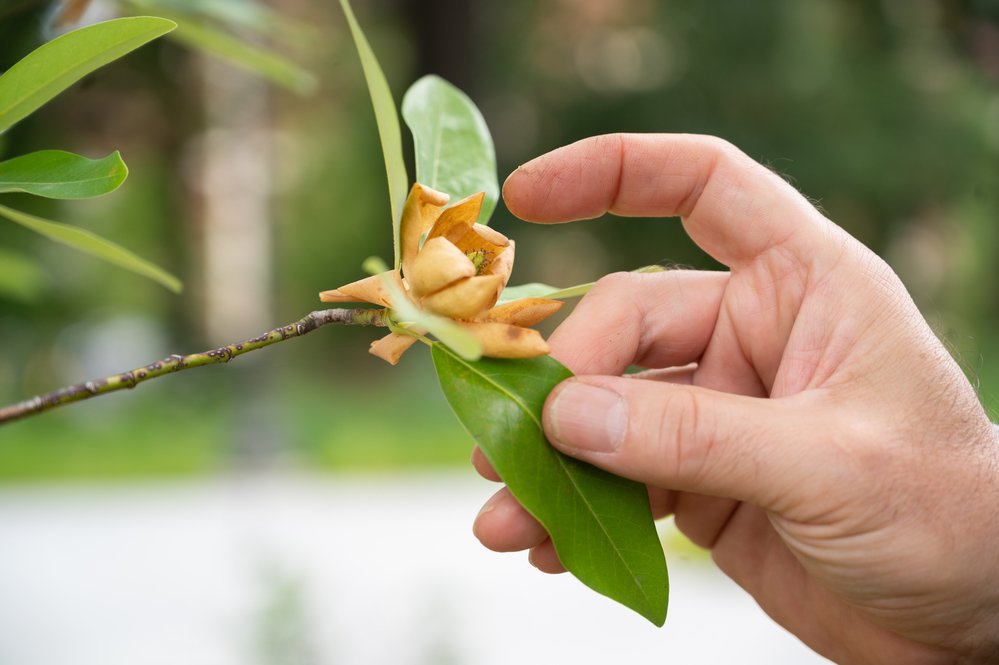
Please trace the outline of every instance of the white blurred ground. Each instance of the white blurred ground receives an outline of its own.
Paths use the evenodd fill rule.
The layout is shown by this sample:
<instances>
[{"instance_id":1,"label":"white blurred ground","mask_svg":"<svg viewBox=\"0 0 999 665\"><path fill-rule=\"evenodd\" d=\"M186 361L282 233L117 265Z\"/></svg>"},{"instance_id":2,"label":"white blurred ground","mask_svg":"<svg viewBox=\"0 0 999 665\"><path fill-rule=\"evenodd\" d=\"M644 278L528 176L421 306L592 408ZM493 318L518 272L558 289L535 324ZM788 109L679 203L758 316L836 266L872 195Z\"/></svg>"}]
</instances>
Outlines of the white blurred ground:
<instances>
[{"instance_id":1,"label":"white blurred ground","mask_svg":"<svg viewBox=\"0 0 999 665\"><path fill-rule=\"evenodd\" d=\"M6 665L459 665L659 663L760 665L826 663L770 621L748 596L704 561L671 559L671 606L663 630L587 589L567 575L552 577L537 573L521 555L498 555L482 549L470 532L472 517L495 486L464 472L416 475L231 478L185 484L0 488L0 663Z\"/></svg>"}]
</instances>

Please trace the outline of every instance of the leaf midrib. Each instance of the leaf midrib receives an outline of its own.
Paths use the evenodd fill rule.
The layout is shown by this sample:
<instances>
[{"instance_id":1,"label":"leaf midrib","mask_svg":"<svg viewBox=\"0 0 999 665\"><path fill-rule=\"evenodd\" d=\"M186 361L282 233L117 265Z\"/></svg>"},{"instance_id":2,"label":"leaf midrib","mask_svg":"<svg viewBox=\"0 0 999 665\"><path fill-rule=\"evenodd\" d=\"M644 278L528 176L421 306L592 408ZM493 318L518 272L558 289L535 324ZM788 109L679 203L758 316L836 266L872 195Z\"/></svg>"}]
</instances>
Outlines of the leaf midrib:
<instances>
[{"instance_id":1,"label":"leaf midrib","mask_svg":"<svg viewBox=\"0 0 999 665\"><path fill-rule=\"evenodd\" d=\"M112 179L118 175L117 173L107 175L82 179L70 180L59 179L61 180L39 181L4 179L0 176L0 187L4 186L4 183L15 184L21 186L45 186L76 185L99 181Z\"/></svg>"},{"instance_id":2,"label":"leaf midrib","mask_svg":"<svg viewBox=\"0 0 999 665\"><path fill-rule=\"evenodd\" d=\"M594 521L601 529L615 554L629 574L645 600L649 611L656 609L638 578L620 551L596 512L580 488L561 455L555 455L561 470L569 480L576 492L587 508ZM543 427L540 421L529 407L516 395L491 378L480 371L446 347L442 345L442 347L448 354L507 396L524 411L543 433Z\"/></svg>"}]
</instances>

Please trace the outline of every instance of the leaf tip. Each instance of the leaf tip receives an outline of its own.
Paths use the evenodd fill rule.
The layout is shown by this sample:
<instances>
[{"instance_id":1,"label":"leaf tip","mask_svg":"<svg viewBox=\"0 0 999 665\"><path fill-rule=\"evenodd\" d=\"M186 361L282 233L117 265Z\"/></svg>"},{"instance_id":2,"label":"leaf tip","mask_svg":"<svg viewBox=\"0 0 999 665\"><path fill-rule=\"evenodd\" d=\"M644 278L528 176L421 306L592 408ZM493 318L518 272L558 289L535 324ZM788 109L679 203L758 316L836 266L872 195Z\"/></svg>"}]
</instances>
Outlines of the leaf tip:
<instances>
[{"instance_id":1,"label":"leaf tip","mask_svg":"<svg viewBox=\"0 0 999 665\"><path fill-rule=\"evenodd\" d=\"M176 30L178 25L175 21L159 16L143 15L138 16L128 16L115 18L102 22L107 23L118 22L119 25L129 22L136 22L141 21L151 28L151 31L160 36ZM99 23L92 25L101 25Z\"/></svg>"}]
</instances>

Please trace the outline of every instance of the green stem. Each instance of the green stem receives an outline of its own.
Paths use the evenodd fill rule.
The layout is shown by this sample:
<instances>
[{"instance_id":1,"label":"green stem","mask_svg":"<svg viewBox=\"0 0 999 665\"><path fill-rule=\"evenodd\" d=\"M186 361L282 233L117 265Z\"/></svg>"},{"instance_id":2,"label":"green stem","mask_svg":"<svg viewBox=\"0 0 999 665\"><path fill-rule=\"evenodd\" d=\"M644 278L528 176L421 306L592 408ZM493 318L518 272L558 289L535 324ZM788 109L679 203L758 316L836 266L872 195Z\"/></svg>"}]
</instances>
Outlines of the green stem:
<instances>
[{"instance_id":1,"label":"green stem","mask_svg":"<svg viewBox=\"0 0 999 665\"><path fill-rule=\"evenodd\" d=\"M318 328L329 324L387 326L386 309L353 309L339 308L315 311L294 323L274 329L259 336L206 351L187 355L172 355L160 361L128 371L66 387L7 406L0 409L0 424L43 412L67 404L124 389L130 389L143 382L183 370L209 365L226 363L238 356L273 344L304 335Z\"/></svg>"}]
</instances>

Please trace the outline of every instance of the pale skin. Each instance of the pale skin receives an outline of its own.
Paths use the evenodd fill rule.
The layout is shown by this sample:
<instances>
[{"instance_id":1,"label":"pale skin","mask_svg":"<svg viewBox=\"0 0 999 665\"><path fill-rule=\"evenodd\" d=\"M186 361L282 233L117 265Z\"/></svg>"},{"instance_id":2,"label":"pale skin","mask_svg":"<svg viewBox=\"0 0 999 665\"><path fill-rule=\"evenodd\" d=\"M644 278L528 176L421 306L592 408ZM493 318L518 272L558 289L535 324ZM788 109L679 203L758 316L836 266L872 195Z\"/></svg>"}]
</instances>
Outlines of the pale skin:
<instances>
[{"instance_id":1,"label":"pale skin","mask_svg":"<svg viewBox=\"0 0 999 665\"><path fill-rule=\"evenodd\" d=\"M551 353L578 375L555 388L545 404L544 427L551 442L563 452L648 485L655 516L675 515L676 526L696 543L709 549L717 566L752 595L769 615L817 652L837 662L891 664L990 663L999 661L999 440L971 384L926 323L890 266L828 219L782 179L719 138L680 135L609 135L584 140L539 157L518 169L504 184L504 199L512 212L525 220L549 223L593 218L608 212L624 217L678 216L692 240L726 267L729 272L672 271L650 275L616 274L603 278L550 339ZM550 574L564 571L544 530L503 488L486 505L475 521L474 532L486 547L499 551L529 550L531 564ZM472 461L483 477L500 480L478 448ZM630 364L658 370L638 378L620 376Z\"/></svg>"}]
</instances>

